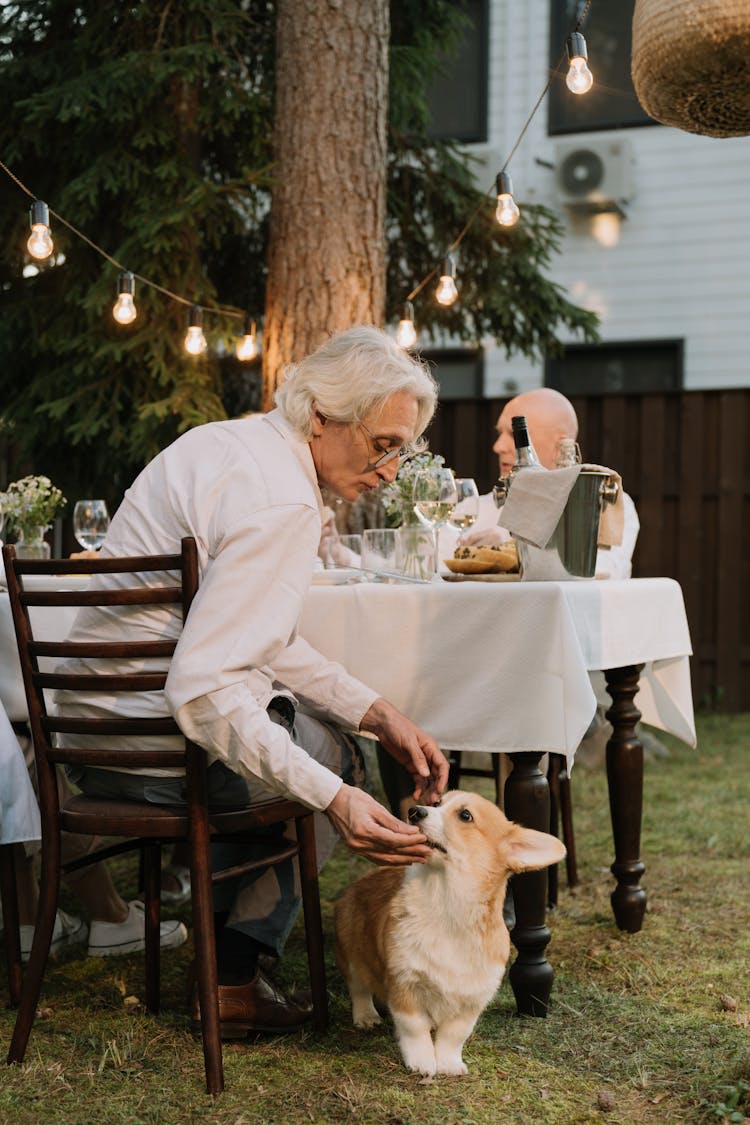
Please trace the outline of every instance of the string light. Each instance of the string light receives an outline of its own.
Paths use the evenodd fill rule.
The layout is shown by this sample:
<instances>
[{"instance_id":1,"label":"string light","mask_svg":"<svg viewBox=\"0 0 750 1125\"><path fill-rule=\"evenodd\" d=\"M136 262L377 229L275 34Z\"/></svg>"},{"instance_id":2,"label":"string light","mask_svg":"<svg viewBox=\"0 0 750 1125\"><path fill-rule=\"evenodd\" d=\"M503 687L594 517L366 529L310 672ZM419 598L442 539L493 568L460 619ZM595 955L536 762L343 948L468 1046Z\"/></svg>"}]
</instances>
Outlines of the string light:
<instances>
[{"instance_id":1,"label":"string light","mask_svg":"<svg viewBox=\"0 0 750 1125\"><path fill-rule=\"evenodd\" d=\"M453 258L448 254L443 262L442 271L435 296L437 301L444 306L450 306L455 303L458 297L458 292L455 281L455 268Z\"/></svg>"},{"instance_id":2,"label":"string light","mask_svg":"<svg viewBox=\"0 0 750 1125\"><path fill-rule=\"evenodd\" d=\"M46 203L37 199L30 206L30 218L31 234L27 242L27 248L31 256L35 259L41 261L50 257L54 249L49 227L49 210Z\"/></svg>"},{"instance_id":3,"label":"string light","mask_svg":"<svg viewBox=\"0 0 750 1125\"><path fill-rule=\"evenodd\" d=\"M256 323L248 316L245 321L244 329L242 337L238 339L236 346L236 353L237 359L243 362L248 362L254 359L258 354L258 347L256 327Z\"/></svg>"},{"instance_id":4,"label":"string light","mask_svg":"<svg viewBox=\"0 0 750 1125\"><path fill-rule=\"evenodd\" d=\"M512 181L509 172L500 172L497 177L496 182L497 205L495 216L498 223L505 228L514 227L520 217L520 211L513 197Z\"/></svg>"},{"instance_id":5,"label":"string light","mask_svg":"<svg viewBox=\"0 0 750 1125\"><path fill-rule=\"evenodd\" d=\"M120 325L129 325L136 319L137 311L134 302L135 283L134 276L131 271L124 271L120 273L118 284L118 295L113 308L113 317Z\"/></svg>"},{"instance_id":6,"label":"string light","mask_svg":"<svg viewBox=\"0 0 750 1125\"><path fill-rule=\"evenodd\" d=\"M587 64L588 55L584 35L575 30L567 39L566 46L569 62L569 68L566 78L566 85L571 92L577 95L582 95L588 92L593 84L593 75Z\"/></svg>"},{"instance_id":7,"label":"string light","mask_svg":"<svg viewBox=\"0 0 750 1125\"><path fill-rule=\"evenodd\" d=\"M402 310L402 316L396 334L396 340L399 345L406 350L414 346L417 341L417 334L413 319L413 306L411 301L407 300L404 304Z\"/></svg>"},{"instance_id":8,"label":"string light","mask_svg":"<svg viewBox=\"0 0 750 1125\"><path fill-rule=\"evenodd\" d=\"M202 328L202 311L201 307L197 305L193 305L190 311L189 320L189 324L184 343L185 348L188 353L193 356L198 356L204 353L207 349L207 341Z\"/></svg>"}]
</instances>

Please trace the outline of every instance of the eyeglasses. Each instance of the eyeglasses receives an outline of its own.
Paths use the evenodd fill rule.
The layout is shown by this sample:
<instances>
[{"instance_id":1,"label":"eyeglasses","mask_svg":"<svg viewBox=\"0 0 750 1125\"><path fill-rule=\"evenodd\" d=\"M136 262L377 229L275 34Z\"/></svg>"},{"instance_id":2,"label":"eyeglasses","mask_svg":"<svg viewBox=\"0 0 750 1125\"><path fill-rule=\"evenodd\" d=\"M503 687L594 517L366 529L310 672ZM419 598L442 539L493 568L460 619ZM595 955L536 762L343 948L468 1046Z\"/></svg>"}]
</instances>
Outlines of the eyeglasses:
<instances>
[{"instance_id":1,"label":"eyeglasses","mask_svg":"<svg viewBox=\"0 0 750 1125\"><path fill-rule=\"evenodd\" d=\"M368 429L361 421L359 425L372 440L376 453L382 454L367 466L367 470L373 470L391 462L398 457L399 464L404 460L413 455L415 451L411 445L407 445L395 448L390 450L382 451L381 440Z\"/></svg>"}]
</instances>

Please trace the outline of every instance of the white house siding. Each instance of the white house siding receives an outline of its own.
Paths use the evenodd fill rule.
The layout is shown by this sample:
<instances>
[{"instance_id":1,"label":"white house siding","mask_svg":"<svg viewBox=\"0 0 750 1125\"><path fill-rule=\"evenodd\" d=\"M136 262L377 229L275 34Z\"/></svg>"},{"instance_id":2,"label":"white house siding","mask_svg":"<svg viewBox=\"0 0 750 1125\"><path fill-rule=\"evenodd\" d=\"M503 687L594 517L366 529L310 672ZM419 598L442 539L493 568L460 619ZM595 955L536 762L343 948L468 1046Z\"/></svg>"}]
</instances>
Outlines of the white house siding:
<instances>
[{"instance_id":1,"label":"white house siding","mask_svg":"<svg viewBox=\"0 0 750 1125\"><path fill-rule=\"evenodd\" d=\"M750 137L719 139L695 136L663 125L548 137L546 100L537 112L509 166L517 202L538 201L563 213L567 227L561 255L554 259L549 274L578 303L601 313L601 341L684 340L684 386L689 389L750 386L750 220ZM486 159L481 182L488 188L512 147L548 78L549 0L527 0L522 4L490 0L489 145L475 147ZM552 171L537 164L536 157L553 163L557 144L574 142L586 146L622 139L628 143L633 153L635 191L616 246L606 249L593 238L587 221L573 221L561 205ZM543 364L516 357L506 361L504 351L490 344L486 353L485 392L492 397L543 383ZM596 58L588 60L596 78Z\"/></svg>"}]
</instances>

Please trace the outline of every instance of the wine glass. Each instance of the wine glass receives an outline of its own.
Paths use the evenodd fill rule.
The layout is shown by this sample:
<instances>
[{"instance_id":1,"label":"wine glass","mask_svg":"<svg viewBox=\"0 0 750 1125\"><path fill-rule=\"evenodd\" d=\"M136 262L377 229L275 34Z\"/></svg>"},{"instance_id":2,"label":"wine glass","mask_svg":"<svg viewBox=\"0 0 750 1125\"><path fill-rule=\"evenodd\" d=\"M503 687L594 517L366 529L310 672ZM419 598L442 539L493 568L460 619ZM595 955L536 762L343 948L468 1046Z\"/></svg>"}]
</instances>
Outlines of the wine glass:
<instances>
[{"instance_id":1,"label":"wine glass","mask_svg":"<svg viewBox=\"0 0 750 1125\"><path fill-rule=\"evenodd\" d=\"M479 516L479 496L477 486L473 478L455 478L457 497L457 502L449 518L450 524L461 532L465 532L473 526Z\"/></svg>"},{"instance_id":2,"label":"wine glass","mask_svg":"<svg viewBox=\"0 0 750 1125\"><path fill-rule=\"evenodd\" d=\"M434 555L434 574L438 573L439 566L438 551L438 530L450 517L457 502L456 482L451 470L433 466L418 471L414 476L413 493L414 510L422 522L432 528Z\"/></svg>"},{"instance_id":3,"label":"wine glass","mask_svg":"<svg viewBox=\"0 0 750 1125\"><path fill-rule=\"evenodd\" d=\"M106 503L103 499L84 499L76 502L73 514L73 527L75 538L84 550L99 550L104 541L110 520Z\"/></svg>"}]
</instances>

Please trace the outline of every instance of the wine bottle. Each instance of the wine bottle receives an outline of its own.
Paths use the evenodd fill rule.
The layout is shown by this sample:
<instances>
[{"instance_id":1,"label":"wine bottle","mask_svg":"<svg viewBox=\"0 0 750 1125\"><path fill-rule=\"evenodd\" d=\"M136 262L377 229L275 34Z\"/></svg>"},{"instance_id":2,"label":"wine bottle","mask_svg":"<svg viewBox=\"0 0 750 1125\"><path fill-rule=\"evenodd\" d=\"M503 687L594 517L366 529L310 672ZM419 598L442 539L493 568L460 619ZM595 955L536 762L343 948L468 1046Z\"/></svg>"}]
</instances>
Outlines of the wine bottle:
<instances>
[{"instance_id":1,"label":"wine bottle","mask_svg":"<svg viewBox=\"0 0 750 1125\"><path fill-rule=\"evenodd\" d=\"M543 468L529 436L525 416L513 416L512 421L512 429L516 451L516 459L511 471L511 477L521 470L529 468L538 470Z\"/></svg>"}]
</instances>

